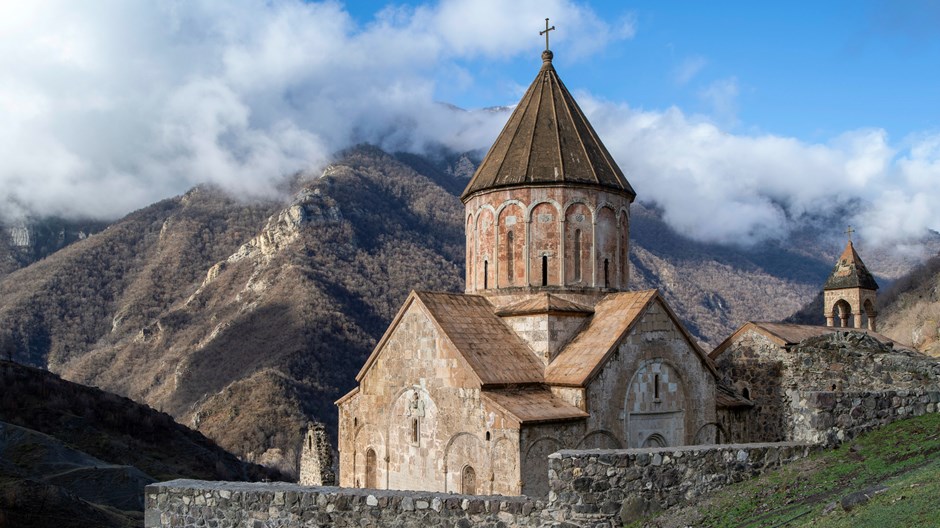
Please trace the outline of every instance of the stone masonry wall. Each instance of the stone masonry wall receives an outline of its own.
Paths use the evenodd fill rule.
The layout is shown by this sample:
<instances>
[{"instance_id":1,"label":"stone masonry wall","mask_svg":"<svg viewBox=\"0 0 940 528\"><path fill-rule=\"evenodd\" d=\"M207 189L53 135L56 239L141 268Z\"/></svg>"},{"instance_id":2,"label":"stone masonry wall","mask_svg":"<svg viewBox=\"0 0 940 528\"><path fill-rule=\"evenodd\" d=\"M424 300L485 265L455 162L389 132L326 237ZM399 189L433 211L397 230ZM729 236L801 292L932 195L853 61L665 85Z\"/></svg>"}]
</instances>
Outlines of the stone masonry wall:
<instances>
[{"instance_id":1,"label":"stone masonry wall","mask_svg":"<svg viewBox=\"0 0 940 528\"><path fill-rule=\"evenodd\" d=\"M715 446L692 446L671 448L617 450L563 451L550 455L549 468L551 518L563 519L576 526L620 526L662 509L685 502L729 484L752 477L808 455L819 448L811 445L798 443L766 443L762 444L730 444Z\"/></svg>"},{"instance_id":2,"label":"stone masonry wall","mask_svg":"<svg viewBox=\"0 0 940 528\"><path fill-rule=\"evenodd\" d=\"M550 495L547 501L528 497L470 496L443 493L302 486L283 483L245 483L178 480L147 486L145 528L246 527L256 528L307 527L503 527L615 527L658 509L677 504L808 455L817 448L806 444L778 443L621 450L562 451L549 456Z\"/></svg>"},{"instance_id":3,"label":"stone masonry wall","mask_svg":"<svg viewBox=\"0 0 940 528\"><path fill-rule=\"evenodd\" d=\"M787 390L792 440L833 445L855 437L859 434L890 423L902 419L940 411L940 391L916 390L905 390L874 392L859 392L805 391Z\"/></svg>"},{"instance_id":4,"label":"stone masonry wall","mask_svg":"<svg viewBox=\"0 0 940 528\"><path fill-rule=\"evenodd\" d=\"M324 424L318 422L309 424L303 443L300 460L299 477L299 483L308 486L329 486L335 484L335 474L333 464L332 448L327 437Z\"/></svg>"},{"instance_id":5,"label":"stone masonry wall","mask_svg":"<svg viewBox=\"0 0 940 528\"><path fill-rule=\"evenodd\" d=\"M326 487L307 487L283 483L249 483L176 480L146 487L145 528L238 527L264 528L301 527L447 527L494 526L517 527L540 526L545 503L524 497L468 496L442 493Z\"/></svg>"}]
</instances>

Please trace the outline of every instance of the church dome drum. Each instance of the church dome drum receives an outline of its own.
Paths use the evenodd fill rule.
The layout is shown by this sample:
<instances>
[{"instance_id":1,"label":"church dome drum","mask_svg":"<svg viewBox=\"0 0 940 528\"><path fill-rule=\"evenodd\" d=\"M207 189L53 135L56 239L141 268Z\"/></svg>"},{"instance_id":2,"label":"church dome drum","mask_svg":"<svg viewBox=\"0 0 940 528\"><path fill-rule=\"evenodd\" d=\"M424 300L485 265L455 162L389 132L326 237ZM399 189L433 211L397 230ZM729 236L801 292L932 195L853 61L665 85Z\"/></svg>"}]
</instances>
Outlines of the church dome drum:
<instances>
[{"instance_id":1,"label":"church dome drum","mask_svg":"<svg viewBox=\"0 0 940 528\"><path fill-rule=\"evenodd\" d=\"M635 192L553 67L551 51L545 50L542 67L461 196L466 208L467 268L466 292L471 293L498 293L536 289L582 291L613 291L626 289L629 275L629 207L635 197Z\"/></svg>"}]
</instances>

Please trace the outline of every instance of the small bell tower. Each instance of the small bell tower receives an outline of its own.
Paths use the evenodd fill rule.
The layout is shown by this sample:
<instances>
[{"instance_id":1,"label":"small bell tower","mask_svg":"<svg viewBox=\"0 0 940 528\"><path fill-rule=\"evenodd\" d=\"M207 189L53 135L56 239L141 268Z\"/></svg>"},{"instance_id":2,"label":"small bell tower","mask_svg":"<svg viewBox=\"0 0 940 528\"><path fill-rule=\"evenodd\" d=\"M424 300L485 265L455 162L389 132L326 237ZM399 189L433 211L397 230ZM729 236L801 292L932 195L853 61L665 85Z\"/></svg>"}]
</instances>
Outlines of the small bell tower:
<instances>
[{"instance_id":1,"label":"small bell tower","mask_svg":"<svg viewBox=\"0 0 940 528\"><path fill-rule=\"evenodd\" d=\"M850 238L854 231L850 226L846 232L849 238L847 244L836 265L824 286L824 314L826 318L826 325L832 327L838 322L840 327L862 329L866 328L871 331L876 331L876 312L875 308L877 284L857 253Z\"/></svg>"}]
</instances>

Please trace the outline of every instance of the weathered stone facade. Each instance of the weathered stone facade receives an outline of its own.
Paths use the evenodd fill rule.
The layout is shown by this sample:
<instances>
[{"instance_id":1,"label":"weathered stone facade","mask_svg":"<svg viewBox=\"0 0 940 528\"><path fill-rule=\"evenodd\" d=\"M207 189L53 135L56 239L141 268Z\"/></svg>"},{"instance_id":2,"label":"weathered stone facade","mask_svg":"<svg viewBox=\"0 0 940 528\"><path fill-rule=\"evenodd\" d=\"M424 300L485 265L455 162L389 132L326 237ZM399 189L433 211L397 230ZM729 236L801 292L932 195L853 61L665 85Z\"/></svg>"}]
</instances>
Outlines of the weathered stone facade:
<instances>
[{"instance_id":1,"label":"weathered stone facade","mask_svg":"<svg viewBox=\"0 0 940 528\"><path fill-rule=\"evenodd\" d=\"M654 291L606 295L591 311L563 317L580 320L574 338L548 363L520 339L514 344L534 361L536 383L516 383L513 389L483 380L502 368L499 362L469 369L466 362L474 344L498 347L498 338L475 335L486 331L466 327L473 341L461 341L441 318L457 301L478 303L475 318L490 314L492 324L511 336L515 325L505 325L484 297L414 293L360 375L360 386L340 401L340 485L384 489L410 489L470 493L543 496L548 492L546 457L559 449L664 446L715 443L719 429L714 408L716 380L712 365ZM567 306L556 302L556 310Z\"/></svg>"},{"instance_id":2,"label":"weathered stone facade","mask_svg":"<svg viewBox=\"0 0 940 528\"><path fill-rule=\"evenodd\" d=\"M303 441L301 452L298 484L309 486L331 486L336 484L335 473L333 465L332 447L327 437L324 424L316 422L309 425Z\"/></svg>"},{"instance_id":3,"label":"weathered stone facade","mask_svg":"<svg viewBox=\"0 0 940 528\"><path fill-rule=\"evenodd\" d=\"M845 289L825 290L824 295L825 316L828 326L836 326L845 328L868 329L874 331L876 327L876 313L875 309L876 291L858 288Z\"/></svg>"},{"instance_id":4,"label":"weathered stone facade","mask_svg":"<svg viewBox=\"0 0 940 528\"><path fill-rule=\"evenodd\" d=\"M922 389L872 392L788 391L787 398L789 403L790 435L794 440L829 445L837 445L862 433L898 420L940 411L940 390L926 390Z\"/></svg>"},{"instance_id":5,"label":"weathered stone facade","mask_svg":"<svg viewBox=\"0 0 940 528\"><path fill-rule=\"evenodd\" d=\"M491 289L560 286L625 289L629 278L629 207L633 197L587 187L557 186L502 190L474 195L466 203L467 225L467 293Z\"/></svg>"},{"instance_id":6,"label":"weathered stone facade","mask_svg":"<svg viewBox=\"0 0 940 528\"><path fill-rule=\"evenodd\" d=\"M442 334L425 308L417 303L412 303L405 310L396 328L383 345L380 365L364 373L358 389L340 402L339 442L340 460L340 485L346 487L448 491L461 492L467 485L471 494L519 494L518 431L503 413L487 406L480 396L480 388L472 373L461 368L461 355ZM470 469L474 474L474 482L465 482L464 477ZM502 469L497 475L493 470L494 464Z\"/></svg>"},{"instance_id":7,"label":"weathered stone facade","mask_svg":"<svg viewBox=\"0 0 940 528\"><path fill-rule=\"evenodd\" d=\"M804 444L786 443L691 447L660 449L564 451L551 455L547 465L552 492L547 500L524 497L474 496L441 493L300 486L280 483L260 484L180 480L147 486L145 528L193 528L201 526L270 528L281 527L487 527L615 527L636 519L648 512L689 501L701 495L809 455L815 448Z\"/></svg>"},{"instance_id":8,"label":"weathered stone facade","mask_svg":"<svg viewBox=\"0 0 940 528\"><path fill-rule=\"evenodd\" d=\"M755 404L750 410L722 412L721 419L734 441L774 441L793 440L828 443L852 437L862 431L903 417L935 411L931 404L935 394L940 394L940 361L905 348L896 348L886 337L855 331L837 331L824 327L809 327L760 323L747 326L713 353L716 365L726 379ZM780 338L787 330L799 336L815 332L819 334L791 344Z\"/></svg>"}]
</instances>

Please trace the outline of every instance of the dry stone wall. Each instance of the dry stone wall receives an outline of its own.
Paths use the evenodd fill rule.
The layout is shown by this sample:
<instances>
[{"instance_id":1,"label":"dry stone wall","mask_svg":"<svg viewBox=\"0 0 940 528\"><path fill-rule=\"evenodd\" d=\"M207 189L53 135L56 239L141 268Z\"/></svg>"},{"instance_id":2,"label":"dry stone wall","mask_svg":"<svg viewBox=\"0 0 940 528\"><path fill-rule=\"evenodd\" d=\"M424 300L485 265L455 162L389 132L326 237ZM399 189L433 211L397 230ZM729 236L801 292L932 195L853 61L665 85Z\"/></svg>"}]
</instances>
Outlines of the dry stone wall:
<instances>
[{"instance_id":1,"label":"dry stone wall","mask_svg":"<svg viewBox=\"0 0 940 528\"><path fill-rule=\"evenodd\" d=\"M469 496L442 493L324 487L307 487L283 483L269 484L177 480L146 487L145 528L245 527L258 528L308 527L403 527L526 527L542 525L541 516L546 503L525 497Z\"/></svg>"},{"instance_id":2,"label":"dry stone wall","mask_svg":"<svg viewBox=\"0 0 940 528\"><path fill-rule=\"evenodd\" d=\"M792 439L798 441L835 445L855 437L859 434L898 420L940 411L940 391L908 390L873 392L855 392L849 393L826 391L792 391L787 391Z\"/></svg>"},{"instance_id":3,"label":"dry stone wall","mask_svg":"<svg viewBox=\"0 0 940 528\"><path fill-rule=\"evenodd\" d=\"M831 333L809 338L788 348L773 343L762 333L753 330L746 332L717 359L716 364L726 379L755 403L754 408L738 411L724 411L719 419L733 441L800 441L833 444L894 420L937 411L937 396L940 392L940 361L910 350L883 343L864 333L847 331Z\"/></svg>"},{"instance_id":4,"label":"dry stone wall","mask_svg":"<svg viewBox=\"0 0 940 528\"><path fill-rule=\"evenodd\" d=\"M807 455L818 448L807 444L778 443L621 450L562 451L549 456L550 493L548 500L525 497L475 496L425 492L301 486L283 483L244 483L179 480L147 486L145 528L191 528L209 526L217 528L348 527L553 527L560 528L599 527L614 528L657 510L692 499L730 483L737 482Z\"/></svg>"},{"instance_id":5,"label":"dry stone wall","mask_svg":"<svg viewBox=\"0 0 940 528\"><path fill-rule=\"evenodd\" d=\"M791 461L804 458L819 447L801 443L767 443L763 444L731 444L716 446L696 446L668 448L619 450L561 451L550 456L549 467L551 517L564 519L577 526L616 526L636 520L648 514L685 502L729 484L752 477Z\"/></svg>"}]
</instances>

